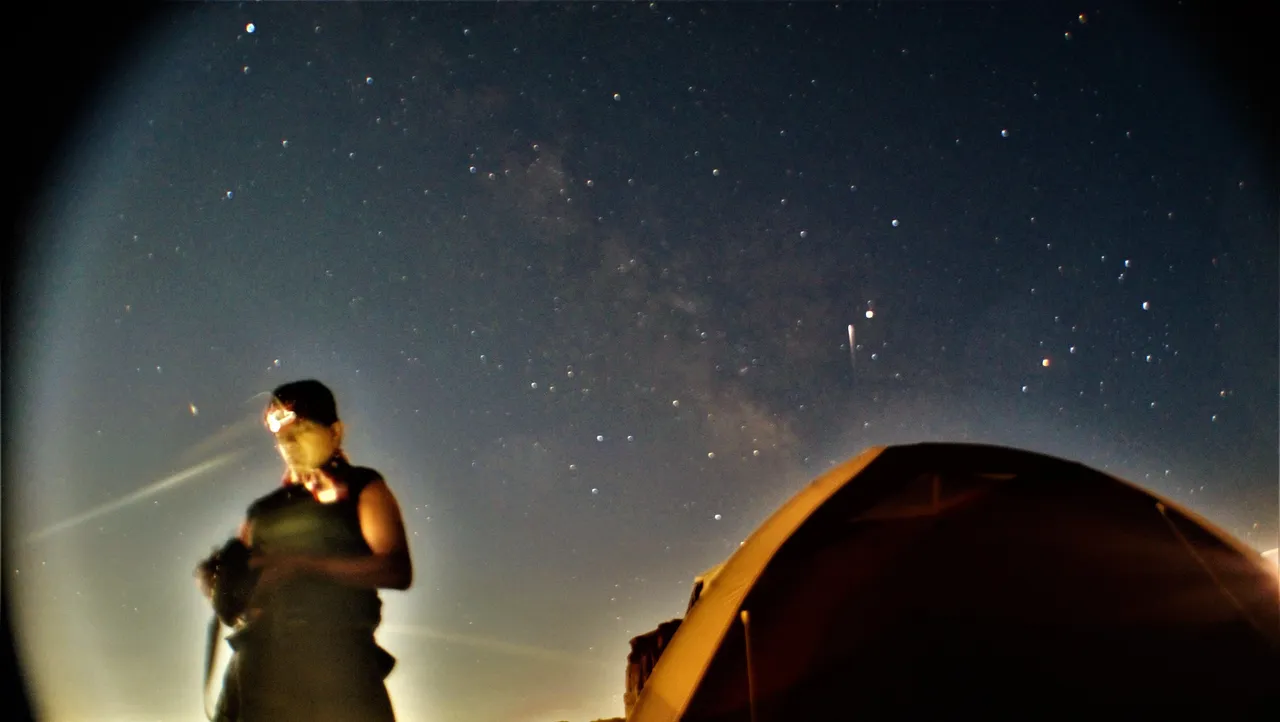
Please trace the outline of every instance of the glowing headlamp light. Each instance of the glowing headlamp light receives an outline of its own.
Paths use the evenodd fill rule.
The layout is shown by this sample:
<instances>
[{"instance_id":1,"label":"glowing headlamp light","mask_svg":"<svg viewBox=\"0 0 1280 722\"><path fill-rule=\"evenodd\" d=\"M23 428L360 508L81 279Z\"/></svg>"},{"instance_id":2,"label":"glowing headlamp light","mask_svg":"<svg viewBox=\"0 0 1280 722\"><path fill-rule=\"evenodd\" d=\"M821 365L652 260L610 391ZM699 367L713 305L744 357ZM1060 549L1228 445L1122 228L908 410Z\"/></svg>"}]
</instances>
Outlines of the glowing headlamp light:
<instances>
[{"instance_id":1,"label":"glowing headlamp light","mask_svg":"<svg viewBox=\"0 0 1280 722\"><path fill-rule=\"evenodd\" d=\"M274 408L267 412L266 421L266 425L272 433L277 433L284 427L296 421L297 417L295 412L289 409L281 408Z\"/></svg>"}]
</instances>

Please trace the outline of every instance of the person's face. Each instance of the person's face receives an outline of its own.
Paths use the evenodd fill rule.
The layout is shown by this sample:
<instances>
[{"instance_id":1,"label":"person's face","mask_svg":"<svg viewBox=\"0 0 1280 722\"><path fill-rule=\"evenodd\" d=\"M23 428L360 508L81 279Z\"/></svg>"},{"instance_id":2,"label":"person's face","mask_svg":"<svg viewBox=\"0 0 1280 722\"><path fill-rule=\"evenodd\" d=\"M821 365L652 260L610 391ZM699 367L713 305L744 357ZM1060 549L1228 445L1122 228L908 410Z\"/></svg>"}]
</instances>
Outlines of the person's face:
<instances>
[{"instance_id":1,"label":"person's face","mask_svg":"<svg viewBox=\"0 0 1280 722\"><path fill-rule=\"evenodd\" d=\"M280 428L275 434L277 448L282 458L290 469L301 472L316 469L331 457L338 447L341 435L341 422L327 427L306 419L297 419Z\"/></svg>"}]
</instances>

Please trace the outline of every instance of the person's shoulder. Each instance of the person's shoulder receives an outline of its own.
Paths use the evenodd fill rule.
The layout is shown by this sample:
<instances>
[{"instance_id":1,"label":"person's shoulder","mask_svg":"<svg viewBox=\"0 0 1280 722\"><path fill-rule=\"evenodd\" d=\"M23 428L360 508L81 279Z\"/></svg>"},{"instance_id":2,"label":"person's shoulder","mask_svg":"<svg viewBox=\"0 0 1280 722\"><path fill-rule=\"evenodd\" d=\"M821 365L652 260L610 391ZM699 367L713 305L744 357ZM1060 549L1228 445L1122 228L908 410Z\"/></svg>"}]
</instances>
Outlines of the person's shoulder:
<instances>
[{"instance_id":1,"label":"person's shoulder","mask_svg":"<svg viewBox=\"0 0 1280 722\"><path fill-rule=\"evenodd\" d=\"M383 477L379 471L371 467L356 465L350 465L348 473L351 478L369 482L383 480Z\"/></svg>"},{"instance_id":2,"label":"person's shoulder","mask_svg":"<svg viewBox=\"0 0 1280 722\"><path fill-rule=\"evenodd\" d=\"M377 482L386 482L381 473L375 469L369 467L352 465L348 469L346 482L353 490L360 489Z\"/></svg>"}]
</instances>

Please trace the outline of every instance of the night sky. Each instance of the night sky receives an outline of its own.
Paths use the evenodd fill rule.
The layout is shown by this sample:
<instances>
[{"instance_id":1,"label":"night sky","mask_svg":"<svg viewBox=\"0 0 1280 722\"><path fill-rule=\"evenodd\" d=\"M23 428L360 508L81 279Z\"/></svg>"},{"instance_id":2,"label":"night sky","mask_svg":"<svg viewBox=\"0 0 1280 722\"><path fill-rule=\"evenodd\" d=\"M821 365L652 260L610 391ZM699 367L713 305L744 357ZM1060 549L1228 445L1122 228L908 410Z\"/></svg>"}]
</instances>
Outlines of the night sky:
<instances>
[{"instance_id":1,"label":"night sky","mask_svg":"<svg viewBox=\"0 0 1280 722\"><path fill-rule=\"evenodd\" d=\"M283 381L316 377L336 390L352 461L381 470L401 502L417 568L412 590L387 593L381 643L400 660L388 683L401 720L576 722L621 714L627 639L683 612L693 576L723 559L779 504L820 471L872 445L927 440L983 441L1025 447L1081 461L1183 502L1259 550L1277 546L1277 201L1244 101L1178 35L1130 10L1032 4L820 5L174 5L86 117L30 238L55 259L32 284L14 420L19 480L6 485L8 584L22 656L46 720L198 720L206 604L192 584L191 568L233 532L249 502L277 486L282 468L261 422L262 394Z\"/></svg>"}]
</instances>

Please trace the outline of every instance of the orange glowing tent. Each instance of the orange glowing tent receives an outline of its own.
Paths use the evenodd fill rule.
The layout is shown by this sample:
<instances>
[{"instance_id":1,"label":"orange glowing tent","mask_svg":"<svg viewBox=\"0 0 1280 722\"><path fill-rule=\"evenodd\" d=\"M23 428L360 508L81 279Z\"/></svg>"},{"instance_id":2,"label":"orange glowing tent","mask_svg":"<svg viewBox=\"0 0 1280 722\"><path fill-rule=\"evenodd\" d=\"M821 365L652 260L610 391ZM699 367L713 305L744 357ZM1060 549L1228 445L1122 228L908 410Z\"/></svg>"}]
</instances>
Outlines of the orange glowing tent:
<instances>
[{"instance_id":1,"label":"orange glowing tent","mask_svg":"<svg viewBox=\"0 0 1280 722\"><path fill-rule=\"evenodd\" d=\"M781 722L842 719L1055 718L1105 714L1232 719L1280 710L1280 579L1261 556L1191 512L1134 485L1076 463L1020 450L979 445L933 443L873 448L821 475L772 515L724 563L698 579L687 614L645 682L629 722Z\"/></svg>"}]
</instances>

